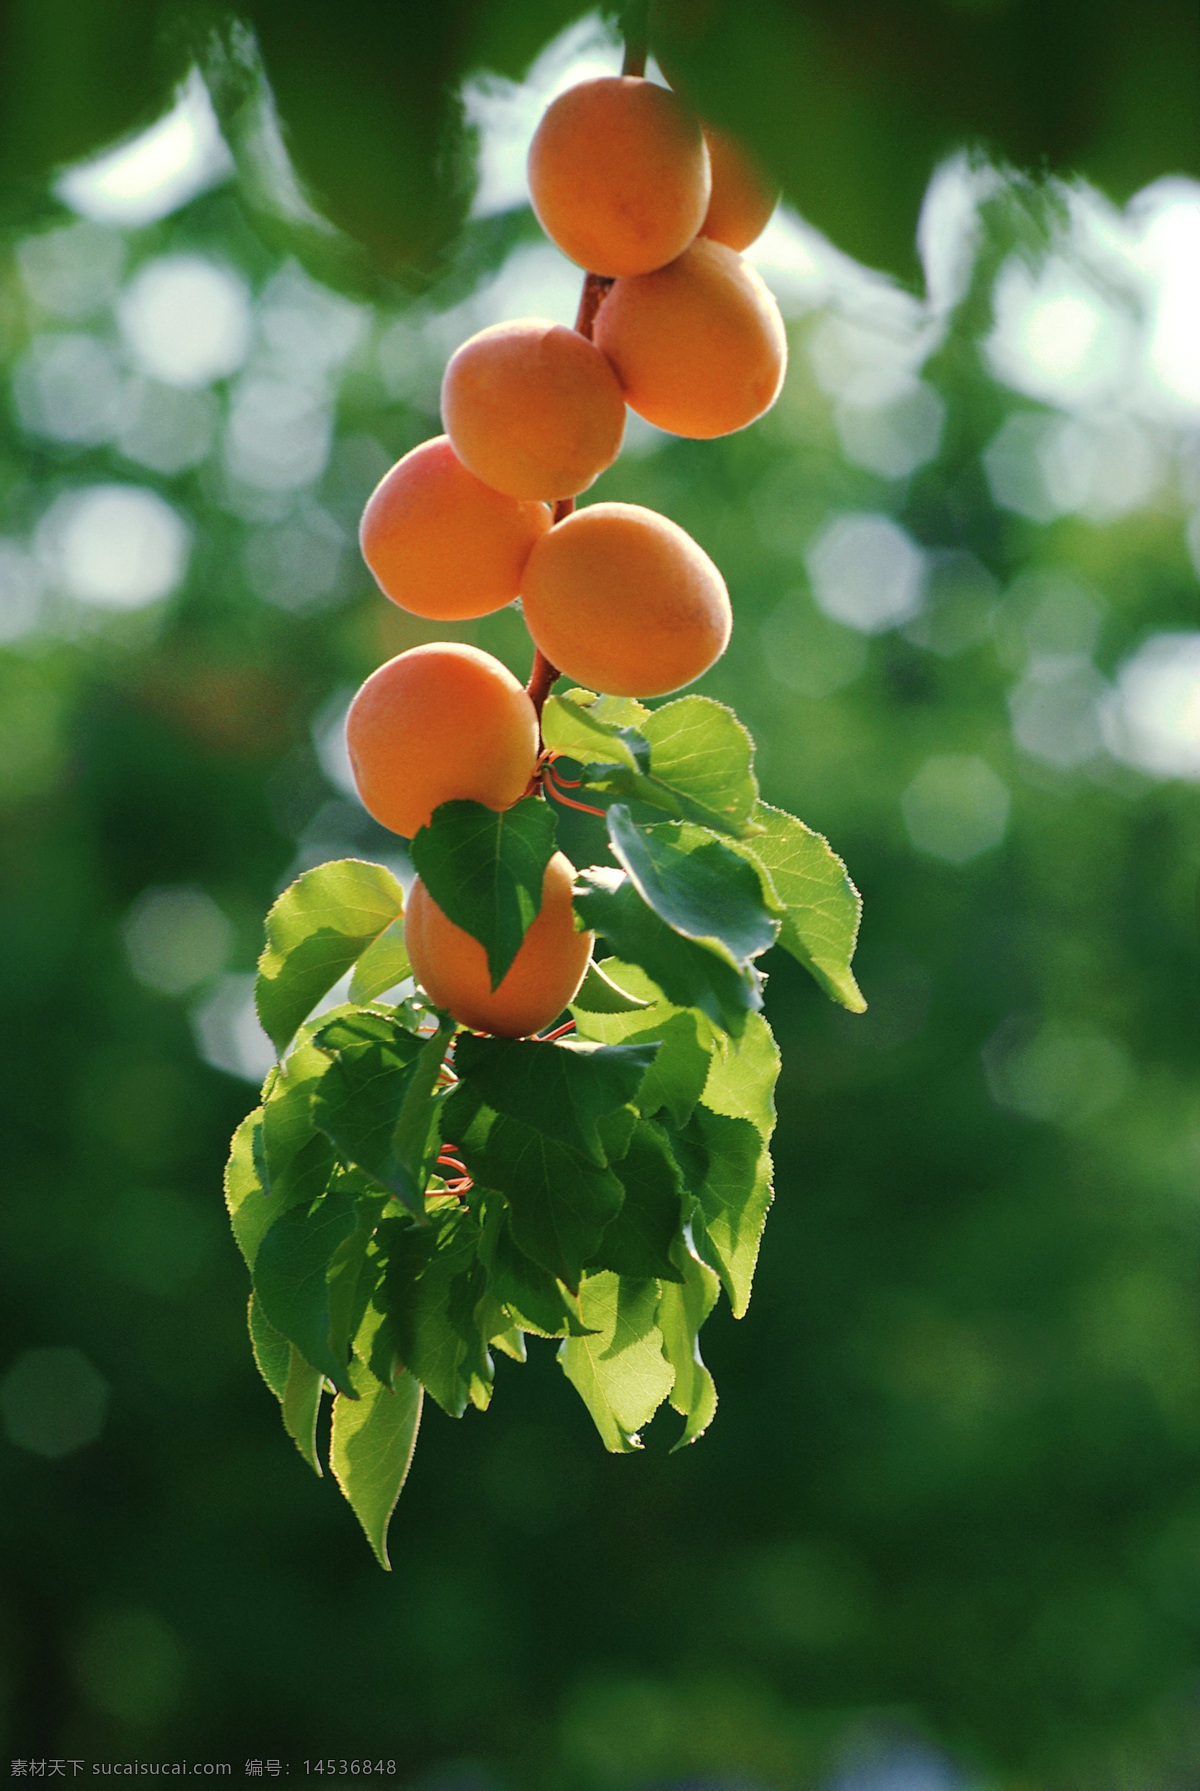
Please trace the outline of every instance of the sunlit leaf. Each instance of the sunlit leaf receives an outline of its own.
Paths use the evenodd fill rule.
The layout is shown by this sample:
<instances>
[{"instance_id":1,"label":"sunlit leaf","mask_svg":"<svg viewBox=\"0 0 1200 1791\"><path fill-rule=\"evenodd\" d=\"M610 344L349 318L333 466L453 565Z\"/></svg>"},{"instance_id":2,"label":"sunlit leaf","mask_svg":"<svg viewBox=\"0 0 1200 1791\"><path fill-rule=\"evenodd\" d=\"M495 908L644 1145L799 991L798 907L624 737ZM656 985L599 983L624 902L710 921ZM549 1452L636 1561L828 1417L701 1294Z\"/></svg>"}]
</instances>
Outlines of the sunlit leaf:
<instances>
[{"instance_id":1,"label":"sunlit leaf","mask_svg":"<svg viewBox=\"0 0 1200 1791\"><path fill-rule=\"evenodd\" d=\"M281 1053L318 1002L355 963L373 941L403 913L403 890L394 876L381 865L350 859L326 863L304 873L277 900L266 919L267 944L260 959L254 996L260 1021L277 1050Z\"/></svg>"},{"instance_id":2,"label":"sunlit leaf","mask_svg":"<svg viewBox=\"0 0 1200 1791\"><path fill-rule=\"evenodd\" d=\"M381 1566L388 1569L387 1529L412 1461L422 1409L423 1389L411 1374L398 1373L390 1388L385 1387L359 1362L353 1359L349 1370L357 1397L351 1400L342 1392L334 1399L330 1451L330 1470L359 1520Z\"/></svg>"},{"instance_id":3,"label":"sunlit leaf","mask_svg":"<svg viewBox=\"0 0 1200 1791\"><path fill-rule=\"evenodd\" d=\"M654 1319L660 1290L655 1280L633 1280L604 1272L586 1277L580 1291L580 1314L595 1335L565 1339L559 1350L559 1361L589 1410L606 1449L614 1453L629 1453L642 1445L638 1434L671 1391L676 1373L663 1357L663 1338Z\"/></svg>"},{"instance_id":4,"label":"sunlit leaf","mask_svg":"<svg viewBox=\"0 0 1200 1791\"><path fill-rule=\"evenodd\" d=\"M703 1434L716 1412L717 1398L715 1383L701 1356L698 1339L700 1329L716 1303L720 1285L717 1275L698 1257L686 1235L677 1240L673 1254L681 1273L677 1283L663 1282L655 1316L663 1339L664 1355L676 1373L669 1403L686 1419L684 1430L673 1449L682 1448Z\"/></svg>"},{"instance_id":5,"label":"sunlit leaf","mask_svg":"<svg viewBox=\"0 0 1200 1791\"><path fill-rule=\"evenodd\" d=\"M404 938L403 919L395 920L368 946L356 963L349 990L350 1001L359 1004L370 1002L406 979L412 972Z\"/></svg>"},{"instance_id":6,"label":"sunlit leaf","mask_svg":"<svg viewBox=\"0 0 1200 1791\"><path fill-rule=\"evenodd\" d=\"M587 926L603 937L621 961L641 967L675 1006L696 1008L715 1024L736 1036L743 1026L746 1014L762 1007L761 978L752 965L740 971L725 954L715 952L671 929L645 902L629 877L607 867L595 866L581 873L576 886L575 909Z\"/></svg>"},{"instance_id":7,"label":"sunlit leaf","mask_svg":"<svg viewBox=\"0 0 1200 1791\"><path fill-rule=\"evenodd\" d=\"M850 966L856 943L861 909L861 900L842 863L824 838L787 813L760 803L754 814L765 830L740 849L763 866L785 910L778 942L810 971L825 992L852 1012L863 1012L866 1006Z\"/></svg>"}]
</instances>

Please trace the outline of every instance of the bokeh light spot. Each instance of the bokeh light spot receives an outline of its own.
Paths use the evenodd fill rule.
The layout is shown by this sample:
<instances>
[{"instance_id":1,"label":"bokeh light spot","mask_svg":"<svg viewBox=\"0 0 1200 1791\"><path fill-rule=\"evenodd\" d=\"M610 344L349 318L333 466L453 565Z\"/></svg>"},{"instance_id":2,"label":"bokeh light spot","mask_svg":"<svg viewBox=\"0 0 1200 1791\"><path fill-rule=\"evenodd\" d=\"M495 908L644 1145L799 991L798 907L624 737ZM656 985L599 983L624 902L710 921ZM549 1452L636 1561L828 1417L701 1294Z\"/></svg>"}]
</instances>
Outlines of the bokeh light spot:
<instances>
[{"instance_id":1,"label":"bokeh light spot","mask_svg":"<svg viewBox=\"0 0 1200 1791\"><path fill-rule=\"evenodd\" d=\"M80 1689L93 1708L125 1723L147 1726L157 1723L177 1705L184 1684L186 1663L183 1649L173 1630L149 1609L133 1607L95 1613L77 1638L73 1651L74 1674Z\"/></svg>"},{"instance_id":2,"label":"bokeh light spot","mask_svg":"<svg viewBox=\"0 0 1200 1791\"><path fill-rule=\"evenodd\" d=\"M250 344L252 313L248 288L237 275L197 254L174 254L154 260L140 267L121 297L117 312L124 338L136 363L148 374L170 385L193 388L232 374L244 363Z\"/></svg>"},{"instance_id":3,"label":"bokeh light spot","mask_svg":"<svg viewBox=\"0 0 1200 1791\"><path fill-rule=\"evenodd\" d=\"M832 619L865 633L882 632L912 618L921 607L926 556L899 524L886 515L869 513L841 513L826 525L807 551L805 559L817 605Z\"/></svg>"},{"instance_id":4,"label":"bokeh light spot","mask_svg":"<svg viewBox=\"0 0 1200 1791\"><path fill-rule=\"evenodd\" d=\"M35 337L13 374L13 393L19 421L30 434L81 446L95 446L107 440L114 432L119 420L123 381L115 356L103 342L87 334L64 333Z\"/></svg>"},{"instance_id":5,"label":"bokeh light spot","mask_svg":"<svg viewBox=\"0 0 1200 1791\"><path fill-rule=\"evenodd\" d=\"M0 1383L0 1410L8 1440L31 1453L56 1461L95 1441L103 1429L109 1397L109 1385L80 1351L72 1347L27 1349L14 1362Z\"/></svg>"},{"instance_id":6,"label":"bokeh light spot","mask_svg":"<svg viewBox=\"0 0 1200 1791\"><path fill-rule=\"evenodd\" d=\"M139 897L124 922L123 932L134 975L145 985L167 995L179 995L212 978L223 969L232 943L232 926L216 903L201 890L192 887L150 888Z\"/></svg>"},{"instance_id":7,"label":"bokeh light spot","mask_svg":"<svg viewBox=\"0 0 1200 1791\"><path fill-rule=\"evenodd\" d=\"M83 602L112 610L138 609L168 594L180 583L185 573L191 536L181 516L155 492L135 485L109 484L66 494L53 504L39 527L39 541L62 588Z\"/></svg>"},{"instance_id":8,"label":"bokeh light spot","mask_svg":"<svg viewBox=\"0 0 1200 1791\"><path fill-rule=\"evenodd\" d=\"M970 755L945 755L928 758L901 796L902 813L910 839L917 850L956 865L964 864L1002 843L1008 822L1010 799L1006 785L983 759Z\"/></svg>"},{"instance_id":9,"label":"bokeh light spot","mask_svg":"<svg viewBox=\"0 0 1200 1791\"><path fill-rule=\"evenodd\" d=\"M983 1063L990 1093L997 1104L1042 1121L1084 1122L1111 1108L1125 1093L1132 1079L1132 1067L1123 1045L1090 1028L1072 1029L1055 1022L1033 1029L1027 1020L1015 1015L1003 1024L982 1049Z\"/></svg>"},{"instance_id":10,"label":"bokeh light spot","mask_svg":"<svg viewBox=\"0 0 1200 1791\"><path fill-rule=\"evenodd\" d=\"M1200 780L1200 633L1161 633L1146 641L1118 671L1115 693L1102 709L1102 720L1106 742L1115 757L1156 776Z\"/></svg>"},{"instance_id":11,"label":"bokeh light spot","mask_svg":"<svg viewBox=\"0 0 1200 1791\"><path fill-rule=\"evenodd\" d=\"M260 1083L277 1059L274 1048L259 1021L254 1002L255 977L251 974L227 974L221 978L215 988L192 1009L191 1018L198 1051L203 1059L213 1067L253 1083Z\"/></svg>"}]
</instances>

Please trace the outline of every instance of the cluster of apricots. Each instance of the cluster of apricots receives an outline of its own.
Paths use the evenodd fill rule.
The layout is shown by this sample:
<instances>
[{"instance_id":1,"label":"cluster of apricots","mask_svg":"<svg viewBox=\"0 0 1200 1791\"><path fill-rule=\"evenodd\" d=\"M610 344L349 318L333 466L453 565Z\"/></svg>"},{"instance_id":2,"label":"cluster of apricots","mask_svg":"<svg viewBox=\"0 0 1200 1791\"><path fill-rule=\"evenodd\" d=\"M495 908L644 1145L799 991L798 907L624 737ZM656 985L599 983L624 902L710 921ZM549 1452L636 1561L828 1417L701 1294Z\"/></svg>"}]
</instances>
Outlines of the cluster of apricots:
<instances>
[{"instance_id":1,"label":"cluster of apricots","mask_svg":"<svg viewBox=\"0 0 1200 1791\"><path fill-rule=\"evenodd\" d=\"M440 399L445 433L414 448L387 473L366 505L360 533L363 554L383 592L402 608L424 618L459 621L492 613L518 598L542 664L597 692L634 697L662 696L697 679L725 650L733 624L727 589L717 567L681 527L649 509L624 503L573 504L619 454L627 406L665 432L706 439L741 429L768 410L780 391L786 364L785 330L773 297L740 253L764 228L776 199L743 150L723 134L707 129L670 90L640 76L585 80L549 105L530 146L529 181L534 210L553 242L587 271L596 305L575 330L535 317L486 327L459 348L446 368ZM506 667L472 645L436 642L402 653L372 673L351 703L346 734L358 789L368 811L386 827L411 838L443 801L467 798L502 811L534 788L540 753L539 708ZM576 930L572 904L573 866L557 852L546 870L542 906L506 976L492 989L483 946L451 922L417 881L410 896L405 935L415 975L434 1002L477 1031L523 1037L548 1025L576 995L591 956L592 936Z\"/></svg>"}]
</instances>

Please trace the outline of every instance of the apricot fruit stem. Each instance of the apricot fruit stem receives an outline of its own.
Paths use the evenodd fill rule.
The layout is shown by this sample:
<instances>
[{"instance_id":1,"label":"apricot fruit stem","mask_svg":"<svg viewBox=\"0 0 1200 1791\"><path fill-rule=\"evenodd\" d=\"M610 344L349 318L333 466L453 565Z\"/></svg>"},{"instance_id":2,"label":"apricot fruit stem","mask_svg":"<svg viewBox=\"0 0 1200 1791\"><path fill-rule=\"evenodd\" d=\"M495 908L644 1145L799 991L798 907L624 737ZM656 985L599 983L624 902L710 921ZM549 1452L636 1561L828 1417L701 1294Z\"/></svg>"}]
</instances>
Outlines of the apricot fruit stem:
<instances>
[{"instance_id":1,"label":"apricot fruit stem","mask_svg":"<svg viewBox=\"0 0 1200 1791\"><path fill-rule=\"evenodd\" d=\"M585 275L574 329L587 340L591 341L597 312L613 283L611 279L589 272ZM538 648L535 652L534 664L526 689L540 723L543 706L560 672ZM575 511L575 501L573 497L558 500L553 507L553 522L557 524Z\"/></svg>"}]
</instances>

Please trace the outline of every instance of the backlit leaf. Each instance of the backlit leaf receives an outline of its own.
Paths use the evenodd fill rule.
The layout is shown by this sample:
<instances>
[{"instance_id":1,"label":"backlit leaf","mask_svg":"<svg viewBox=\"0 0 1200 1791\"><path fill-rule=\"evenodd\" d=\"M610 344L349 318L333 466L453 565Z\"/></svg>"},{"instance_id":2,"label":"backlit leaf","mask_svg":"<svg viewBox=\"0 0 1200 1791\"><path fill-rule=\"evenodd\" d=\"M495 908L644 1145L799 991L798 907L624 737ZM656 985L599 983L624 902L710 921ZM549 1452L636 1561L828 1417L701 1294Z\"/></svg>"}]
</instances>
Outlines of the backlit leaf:
<instances>
[{"instance_id":1,"label":"backlit leaf","mask_svg":"<svg viewBox=\"0 0 1200 1791\"><path fill-rule=\"evenodd\" d=\"M628 1453L642 1446L638 1434L670 1392L676 1375L663 1356L663 1338L654 1319L660 1290L655 1280L633 1280L604 1272L586 1277L580 1291L580 1313L594 1335L565 1339L559 1350L560 1363L591 1414L606 1448L612 1453Z\"/></svg>"},{"instance_id":2,"label":"backlit leaf","mask_svg":"<svg viewBox=\"0 0 1200 1791\"><path fill-rule=\"evenodd\" d=\"M359 1520L380 1564L388 1570L387 1530L413 1457L422 1408L423 1389L413 1375L401 1372L387 1389L356 1358L349 1367L357 1397L352 1399L340 1392L333 1403L330 1460L331 1472Z\"/></svg>"},{"instance_id":3,"label":"backlit leaf","mask_svg":"<svg viewBox=\"0 0 1200 1791\"><path fill-rule=\"evenodd\" d=\"M600 865L582 872L576 884L575 909L587 926L603 936L618 959L641 967L676 1007L695 1007L716 1025L735 1035L742 1029L746 1014L762 1007L761 977L751 965L741 972L728 958L674 931L649 908L628 876Z\"/></svg>"},{"instance_id":4,"label":"backlit leaf","mask_svg":"<svg viewBox=\"0 0 1200 1791\"><path fill-rule=\"evenodd\" d=\"M304 873L277 900L266 919L267 944L259 960L255 997L259 1019L276 1048L281 1053L317 1003L366 950L403 912L403 890L394 876L382 866L352 859L326 863Z\"/></svg>"},{"instance_id":5,"label":"backlit leaf","mask_svg":"<svg viewBox=\"0 0 1200 1791\"><path fill-rule=\"evenodd\" d=\"M677 1240L674 1251L675 1259L682 1272L677 1283L663 1283L655 1316L663 1338L664 1355L676 1373L669 1403L686 1419L684 1432L673 1448L678 1449L697 1439L707 1428L716 1412L717 1392L711 1375L701 1357L698 1339L700 1329L716 1303L720 1285L717 1274L698 1258L686 1235Z\"/></svg>"},{"instance_id":6,"label":"backlit leaf","mask_svg":"<svg viewBox=\"0 0 1200 1791\"><path fill-rule=\"evenodd\" d=\"M754 814L765 830L741 849L762 865L786 910L779 935L779 944L801 962L830 996L852 1012L863 1012L866 1006L850 966L857 938L862 902L842 863L824 838L787 813L760 803Z\"/></svg>"}]
</instances>

